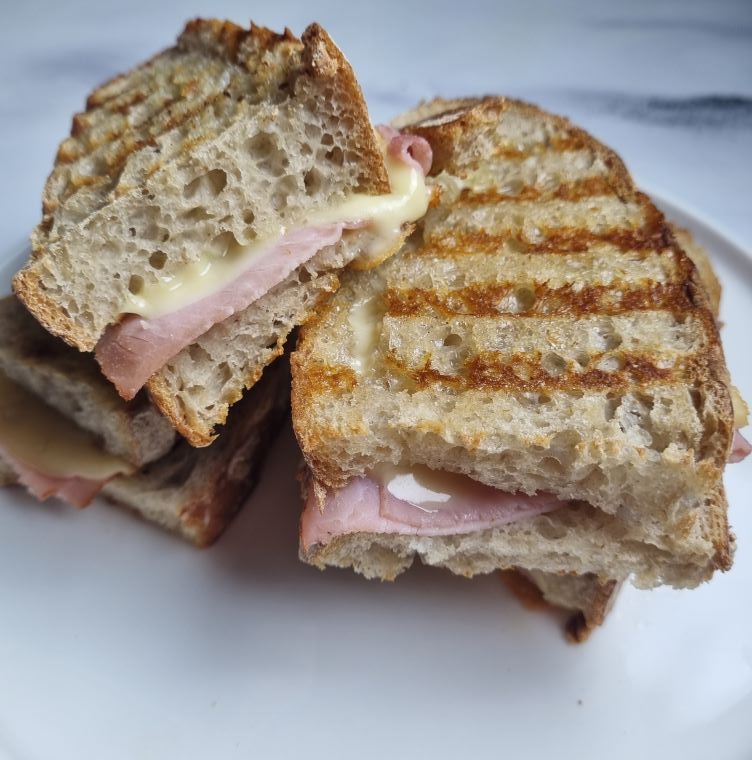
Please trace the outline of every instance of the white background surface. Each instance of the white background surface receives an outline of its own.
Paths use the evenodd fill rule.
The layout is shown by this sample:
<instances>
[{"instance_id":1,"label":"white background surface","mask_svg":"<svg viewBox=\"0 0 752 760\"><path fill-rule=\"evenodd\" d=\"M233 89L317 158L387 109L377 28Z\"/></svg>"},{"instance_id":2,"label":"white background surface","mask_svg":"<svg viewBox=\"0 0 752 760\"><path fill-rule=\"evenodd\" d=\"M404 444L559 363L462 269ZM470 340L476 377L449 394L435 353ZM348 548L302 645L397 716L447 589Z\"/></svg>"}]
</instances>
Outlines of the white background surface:
<instances>
[{"instance_id":1,"label":"white background surface","mask_svg":"<svg viewBox=\"0 0 752 760\"><path fill-rule=\"evenodd\" d=\"M36 504L18 495L0 495L0 757L14 758L323 757L574 757L751 758L752 752L752 622L748 603L752 578L751 461L729 469L727 481L739 548L733 571L694 592L625 592L607 626L581 648L565 645L553 618L524 612L493 577L468 581L418 567L392 585L368 583L345 572L320 573L296 562L295 447L288 432L277 443L263 483L235 525L214 549L200 553L114 509L96 507L79 514L61 506ZM6 2L0 7L0 149L3 252L8 255L39 219L40 192L58 143L91 87L171 43L186 18L203 13L301 31L314 18L325 25L355 66L375 120L384 120L421 98L494 92L521 96L568 115L620 152L640 184L699 214L749 251L752 247L749 181L752 165L752 3L606 2L460 2L351 4L320 3ZM752 400L752 263L709 237L725 287L724 334L731 373L747 398Z\"/></svg>"}]
</instances>

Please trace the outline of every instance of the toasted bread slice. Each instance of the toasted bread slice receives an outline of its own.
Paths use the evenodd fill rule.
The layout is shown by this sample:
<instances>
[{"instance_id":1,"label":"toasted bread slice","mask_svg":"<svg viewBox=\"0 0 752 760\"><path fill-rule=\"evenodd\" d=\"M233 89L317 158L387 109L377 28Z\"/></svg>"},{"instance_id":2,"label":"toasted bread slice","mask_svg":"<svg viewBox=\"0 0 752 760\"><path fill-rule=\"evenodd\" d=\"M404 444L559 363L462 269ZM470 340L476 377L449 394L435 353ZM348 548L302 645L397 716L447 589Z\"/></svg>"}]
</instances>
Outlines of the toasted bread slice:
<instances>
[{"instance_id":1,"label":"toasted bread slice","mask_svg":"<svg viewBox=\"0 0 752 760\"><path fill-rule=\"evenodd\" d=\"M222 534L250 494L258 479L263 461L289 407L289 372L287 360L283 359L270 368L259 383L247 393L234 410L223 434L215 444L205 449L194 448L183 439L161 458L146 465L132 475L117 476L103 487L102 495L112 503L122 506L202 547L210 545ZM0 487L17 484L17 477L12 468L0 457Z\"/></svg>"},{"instance_id":2,"label":"toasted bread slice","mask_svg":"<svg viewBox=\"0 0 752 760\"><path fill-rule=\"evenodd\" d=\"M634 575L637 585L693 586L731 564L731 546L721 477L731 444L733 421L728 375L710 300L698 272L651 201L638 190L618 157L582 130L533 106L502 98L432 102L398 121L403 128L426 138L434 150L432 182L442 195L400 253L374 272L348 275L339 293L302 332L293 361L293 423L307 462L324 493L372 472L379 464L422 465L465 475L506 492L549 492L572 504L562 509L478 534L437 537L382 535L343 536L326 546L310 547L303 555L316 564L360 564L389 553L398 566L417 553L425 561L468 574L518 566L554 573L591 573L607 579Z\"/></svg>"},{"instance_id":3,"label":"toasted bread slice","mask_svg":"<svg viewBox=\"0 0 752 760\"><path fill-rule=\"evenodd\" d=\"M0 298L0 370L13 380L36 394L82 428L94 434L106 450L138 467L161 457L171 449L176 439L175 431L149 400L144 391L128 403L123 401L112 386L101 374L93 356L83 354L46 332L15 297Z\"/></svg>"},{"instance_id":4,"label":"toasted bread slice","mask_svg":"<svg viewBox=\"0 0 752 760\"><path fill-rule=\"evenodd\" d=\"M348 62L320 25L312 24L298 40L287 30L282 35L254 25L247 31L228 22L196 20L188 24L174 47L92 92L85 111L74 116L71 136L62 143L44 192L43 219L32 236L33 258L13 279L16 294L47 329L83 351L93 350L107 328L128 311L129 295L176 275L216 246L242 246L276 237L281 229L297 229L313 214L336 205L356 191L376 196L390 191L384 161L358 85ZM367 231L351 230L337 246L329 246L293 272L270 293L207 332L195 343L174 356L148 385L155 402L181 433L197 446L212 441L214 426L224 421L229 407L280 352L290 329L308 318L322 297L337 287L336 271L360 254Z\"/></svg>"}]
</instances>

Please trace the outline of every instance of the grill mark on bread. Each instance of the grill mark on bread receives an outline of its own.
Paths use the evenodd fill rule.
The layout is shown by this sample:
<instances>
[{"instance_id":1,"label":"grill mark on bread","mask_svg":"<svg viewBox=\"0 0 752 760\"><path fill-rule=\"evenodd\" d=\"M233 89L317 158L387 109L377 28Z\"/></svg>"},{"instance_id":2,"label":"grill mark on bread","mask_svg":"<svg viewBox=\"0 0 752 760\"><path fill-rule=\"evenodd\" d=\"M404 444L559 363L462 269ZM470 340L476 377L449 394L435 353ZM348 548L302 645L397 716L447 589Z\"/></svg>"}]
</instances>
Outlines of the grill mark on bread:
<instances>
[{"instance_id":1,"label":"grill mark on bread","mask_svg":"<svg viewBox=\"0 0 752 760\"><path fill-rule=\"evenodd\" d=\"M112 101L107 104L106 110L111 113L125 114L131 108L145 101L152 94L143 89L134 88L131 90L127 90L113 98L114 104Z\"/></svg>"},{"instance_id":2,"label":"grill mark on bread","mask_svg":"<svg viewBox=\"0 0 752 760\"><path fill-rule=\"evenodd\" d=\"M139 133L128 134L126 138L113 145L113 151L103 154L102 159L107 168L106 173L88 176L80 174L78 178L71 177L64 191L56 200L56 204L45 209L45 212L51 212L67 200L83 186L94 186L99 185L113 187L119 182L120 173L129 157L144 148L156 145L158 137L178 128L210 107L215 102L222 97L221 93L213 92L200 102L176 115L170 113L170 107L177 103L183 102L179 96L169 99L140 126ZM92 153L104 143L92 141L88 147L94 148L90 153L83 152L76 158L80 159ZM193 149L197 140L184 144L182 153L186 153ZM162 166L158 160L149 170L149 174L155 173ZM158 120L166 117L166 121L160 124ZM209 139L211 135L205 134L202 139Z\"/></svg>"},{"instance_id":3,"label":"grill mark on bread","mask_svg":"<svg viewBox=\"0 0 752 760\"><path fill-rule=\"evenodd\" d=\"M112 99L116 98L128 89L128 85L123 89L118 89L118 85L125 83L129 78L123 74L118 74L95 90L87 97L86 104L86 110L90 110L102 105Z\"/></svg>"},{"instance_id":4,"label":"grill mark on bread","mask_svg":"<svg viewBox=\"0 0 752 760\"><path fill-rule=\"evenodd\" d=\"M308 386L316 395L323 394L342 394L352 392L357 384L357 376L352 368L342 365L329 365L321 363L314 363L306 368L306 378Z\"/></svg>"},{"instance_id":5,"label":"grill mark on bread","mask_svg":"<svg viewBox=\"0 0 752 760\"><path fill-rule=\"evenodd\" d=\"M640 204L643 214L643 224L638 228L613 228L600 232L594 232L581 227L567 226L552 228L538 227L539 234L536 240L525 237L522 231L513 229L501 232L487 232L483 230L460 230L445 234L424 232L424 245L416 251L416 255L425 255L449 257L469 252L494 252L503 246L512 247L519 253L574 253L588 251L596 244L607 244L623 251L654 251L676 246L661 212L651 204L644 194L635 191L633 199Z\"/></svg>"},{"instance_id":6,"label":"grill mark on bread","mask_svg":"<svg viewBox=\"0 0 752 760\"><path fill-rule=\"evenodd\" d=\"M581 150L588 147L587 142L582 135L575 133L568 133L558 136L553 136L549 140L528 146L508 145L497 146L491 153L491 156L508 159L525 158L539 154Z\"/></svg>"},{"instance_id":7,"label":"grill mark on bread","mask_svg":"<svg viewBox=\"0 0 752 760\"><path fill-rule=\"evenodd\" d=\"M144 88L143 84L154 61L159 58L158 54L127 75L118 75L93 92L87 99L85 111L74 115L71 130L71 137L59 145L56 162L63 164L73 163L93 154L100 148L109 146L116 150L116 141L135 126L125 117L118 127L107 129L96 139L91 132L95 121L105 113L107 117L116 114L126 117L133 107L149 99L156 93ZM169 114L171 105L185 101L197 84L196 78L177 86L174 81L175 93L154 105L148 117L135 128L135 136L146 135L135 142L136 147L117 151L113 160L106 153L103 157L108 172L119 172L131 154L144 147L154 144L156 137L178 127L213 104L222 95L218 89L213 90L194 108L192 113L188 111L177 118L169 118L165 124L159 124L159 119ZM160 55L169 55L185 46L184 38L197 33L201 28L208 29L211 25L213 34L222 45L229 27L234 27L236 32L261 39L267 48L278 41L291 40L300 43L288 29L280 35L252 24L249 31L225 21L221 26L199 20L188 23L175 48ZM48 204L50 210L54 210L74 193L67 193L57 198L55 204ZM129 86L122 88L113 87L118 83L129 79ZM237 47L233 53L233 60L237 64ZM104 179L99 183L88 184L104 184L108 181ZM157 165L149 174L159 170Z\"/></svg>"},{"instance_id":8,"label":"grill mark on bread","mask_svg":"<svg viewBox=\"0 0 752 760\"><path fill-rule=\"evenodd\" d=\"M113 115L124 115L133 107L145 101L155 94L137 86L132 86L114 97L104 105L87 109L74 115L71 130L71 137L79 139L86 144L90 144L88 131L95 127L98 122L103 122Z\"/></svg>"},{"instance_id":9,"label":"grill mark on bread","mask_svg":"<svg viewBox=\"0 0 752 760\"><path fill-rule=\"evenodd\" d=\"M386 292L387 316L413 316L434 312L446 317L461 316L492 317L501 315L526 316L567 316L589 314L614 315L632 311L665 310L675 313L685 312L694 306L683 283L652 284L643 288L622 289L619 283L579 287L569 284L556 288L551 288L544 284L526 286L520 283L502 283L498 284L480 285L442 292L420 289L391 289ZM512 303L504 304L504 299L515 299L518 308L512 309Z\"/></svg>"},{"instance_id":10,"label":"grill mark on bread","mask_svg":"<svg viewBox=\"0 0 752 760\"><path fill-rule=\"evenodd\" d=\"M555 376L541 366L542 355L538 353L519 353L503 355L496 352L482 352L465 361L460 373L453 375L442 373L431 366L431 356L427 357L423 366L417 369L408 367L391 353L383 358L392 371L409 379L417 390L440 384L458 391L481 390L520 392L591 390L622 390L635 385L643 386L673 383L685 373L684 363L668 368L659 367L647 356L634 353L616 353L595 355L591 357L590 365L607 356L617 357L622 364L618 370L608 371L593 367L578 371L568 366Z\"/></svg>"},{"instance_id":11,"label":"grill mark on bread","mask_svg":"<svg viewBox=\"0 0 752 760\"><path fill-rule=\"evenodd\" d=\"M499 203L527 201L554 200L561 200L573 202L588 198L600 196L612 196L614 192L614 180L608 175L598 175L579 179L570 183L560 185L554 188L547 188L532 186L525 186L515 193L501 193L495 188L490 188L479 190L464 188L457 199L453 202L453 206L467 206L494 205Z\"/></svg>"},{"instance_id":12,"label":"grill mark on bread","mask_svg":"<svg viewBox=\"0 0 752 760\"><path fill-rule=\"evenodd\" d=\"M94 122L90 119L85 121L81 119L78 123L80 134L72 129L71 136L80 140L75 145L75 150L68 150L64 151L65 162L71 162L92 154L97 149L107 145L112 145L128 130L132 127L127 118L123 118L118 125L110 125L96 133L86 131L94 127ZM97 109L95 114L98 119L104 109L107 113L107 117L116 114L126 117L129 110L146 100L152 94L137 88L131 88L112 100L123 98L123 103L109 104L102 109ZM149 119L144 122L142 127L150 122L170 103L176 100L166 101L161 102ZM83 114L77 114L74 120L80 116L88 116L90 112Z\"/></svg>"},{"instance_id":13,"label":"grill mark on bread","mask_svg":"<svg viewBox=\"0 0 752 760\"><path fill-rule=\"evenodd\" d=\"M426 245L415 251L416 256L451 257L460 256L464 253L494 253L504 246L513 247L517 252L525 254L548 253L575 253L588 252L594 245L605 244L610 245L620 250L634 252L637 256L663 249L663 237L660 233L648 232L641 230L614 230L603 233L593 233L579 229L560 228L554 231L541 230L544 239L534 242L517 233L490 234L483 231L457 232L446 235L426 235Z\"/></svg>"}]
</instances>

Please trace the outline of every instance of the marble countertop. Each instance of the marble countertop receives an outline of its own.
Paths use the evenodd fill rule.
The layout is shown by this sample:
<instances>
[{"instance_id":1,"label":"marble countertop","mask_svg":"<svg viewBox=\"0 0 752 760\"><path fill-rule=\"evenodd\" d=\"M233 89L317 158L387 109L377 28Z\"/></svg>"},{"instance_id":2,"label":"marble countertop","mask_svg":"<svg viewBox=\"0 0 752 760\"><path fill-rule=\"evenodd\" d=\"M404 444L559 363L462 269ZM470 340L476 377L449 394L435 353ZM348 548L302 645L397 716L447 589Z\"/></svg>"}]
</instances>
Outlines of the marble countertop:
<instances>
[{"instance_id":1,"label":"marble countertop","mask_svg":"<svg viewBox=\"0 0 752 760\"><path fill-rule=\"evenodd\" d=\"M279 29L286 25L299 34L310 20L320 20L349 57L364 88L374 120L385 120L423 98L489 93L510 94L565 114L613 147L623 158L641 185L701 214L745 248L752 249L752 225L748 186L752 160L752 4L745 0L713 2L603 2L598 0L511 2L478 1L417 3L385 1L355 11L356 5L331 0L309 3L281 0L256 6L231 0L203 4L190 0L151 1L71 0L63 3L35 0L5 5L0 33L0 131L0 162L7 180L2 185L3 236L10 248L23 239L38 221L41 190L59 141L69 132L71 114L82 107L89 89L171 43L186 19L198 15L224 16L244 24L253 12L255 21Z\"/></svg>"}]
</instances>

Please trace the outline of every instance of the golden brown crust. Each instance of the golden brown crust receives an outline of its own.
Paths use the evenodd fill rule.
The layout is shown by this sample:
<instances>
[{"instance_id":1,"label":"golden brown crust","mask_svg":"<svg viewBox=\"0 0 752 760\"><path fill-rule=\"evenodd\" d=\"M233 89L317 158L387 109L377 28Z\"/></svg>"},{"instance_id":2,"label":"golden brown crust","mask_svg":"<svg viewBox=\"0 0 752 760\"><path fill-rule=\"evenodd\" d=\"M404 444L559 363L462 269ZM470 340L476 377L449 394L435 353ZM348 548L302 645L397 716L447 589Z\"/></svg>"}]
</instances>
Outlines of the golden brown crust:
<instances>
[{"instance_id":1,"label":"golden brown crust","mask_svg":"<svg viewBox=\"0 0 752 760\"><path fill-rule=\"evenodd\" d=\"M312 23L301 36L304 45L303 60L309 68L311 75L317 79L330 80L336 87L339 94L345 96L348 107L345 117L352 119L351 132L359 149L367 159L362 177L360 191L371 194L384 194L390 191L389 180L375 132L370 122L364 96L352 68L342 52L318 23Z\"/></svg>"},{"instance_id":2,"label":"golden brown crust","mask_svg":"<svg viewBox=\"0 0 752 760\"><path fill-rule=\"evenodd\" d=\"M582 576L582 579L589 579L587 593L582 592L577 595L580 608L572 611L571 606L564 607L546 599L542 590L524 570L514 568L500 571L502 581L524 607L531 610L560 609L570 613L565 623L565 635L573 643L582 643L587 640L592 632L604 622L613 604L621 583L615 580L602 581L594 576Z\"/></svg>"},{"instance_id":3,"label":"golden brown crust","mask_svg":"<svg viewBox=\"0 0 752 760\"><path fill-rule=\"evenodd\" d=\"M26 267L15 274L12 283L12 290L15 295L45 328L53 334L63 339L66 343L83 351L90 351L95 347L87 342L78 341L75 324L56 303L46 298L40 284L40 278L37 272ZM32 259L37 256L38 252L32 250ZM42 226L47 223L43 219Z\"/></svg>"},{"instance_id":4,"label":"golden brown crust","mask_svg":"<svg viewBox=\"0 0 752 760\"><path fill-rule=\"evenodd\" d=\"M694 238L689 230L670 224L671 229L676 239L684 251L692 260L696 268L710 300L711 309L716 319L719 317L720 303L722 288L713 268L709 254Z\"/></svg>"},{"instance_id":5,"label":"golden brown crust","mask_svg":"<svg viewBox=\"0 0 752 760\"><path fill-rule=\"evenodd\" d=\"M500 570L500 576L504 585L527 610L544 610L549 609L552 605L544 599L543 593L539 587L534 583L532 579L516 568L509 568L511 569Z\"/></svg>"},{"instance_id":6,"label":"golden brown crust","mask_svg":"<svg viewBox=\"0 0 752 760\"><path fill-rule=\"evenodd\" d=\"M612 606L621 583L614 580L598 582L598 589L595 595L590 599L587 607L574 613L567 622L565 628L567 638L573 643L582 643L587 640L594 629L602 625Z\"/></svg>"}]
</instances>

